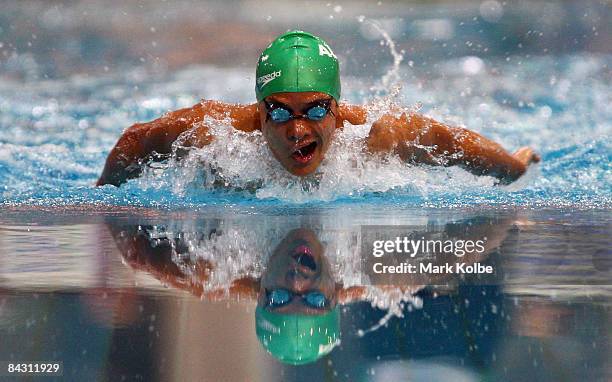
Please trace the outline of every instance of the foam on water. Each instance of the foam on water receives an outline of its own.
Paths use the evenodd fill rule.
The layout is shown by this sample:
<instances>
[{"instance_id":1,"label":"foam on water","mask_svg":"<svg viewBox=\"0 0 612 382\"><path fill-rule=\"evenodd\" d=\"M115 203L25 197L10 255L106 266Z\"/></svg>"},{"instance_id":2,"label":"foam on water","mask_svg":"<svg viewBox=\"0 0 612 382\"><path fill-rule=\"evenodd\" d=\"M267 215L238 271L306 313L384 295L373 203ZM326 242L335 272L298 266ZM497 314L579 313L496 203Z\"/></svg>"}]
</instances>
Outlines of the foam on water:
<instances>
[{"instance_id":1,"label":"foam on water","mask_svg":"<svg viewBox=\"0 0 612 382\"><path fill-rule=\"evenodd\" d=\"M358 126L347 126L338 133L324 161L316 173L306 178L292 176L275 160L259 132L251 134L233 130L229 124L207 121L217 139L211 144L201 149L193 150L188 157L180 162L173 160L164 165L149 166L143 177L132 182L140 189L171 189L176 196L197 195L202 189L213 191L221 185L229 189L250 191L257 199L279 199L284 201L301 203L315 201L331 201L345 197L356 198L396 190L407 195L426 197L428 193L443 192L460 194L463 190L475 187L494 187L495 181L490 177L476 177L458 168L450 169L407 165L395 157L379 158L369 156L362 150L370 125Z\"/></svg>"}]
</instances>

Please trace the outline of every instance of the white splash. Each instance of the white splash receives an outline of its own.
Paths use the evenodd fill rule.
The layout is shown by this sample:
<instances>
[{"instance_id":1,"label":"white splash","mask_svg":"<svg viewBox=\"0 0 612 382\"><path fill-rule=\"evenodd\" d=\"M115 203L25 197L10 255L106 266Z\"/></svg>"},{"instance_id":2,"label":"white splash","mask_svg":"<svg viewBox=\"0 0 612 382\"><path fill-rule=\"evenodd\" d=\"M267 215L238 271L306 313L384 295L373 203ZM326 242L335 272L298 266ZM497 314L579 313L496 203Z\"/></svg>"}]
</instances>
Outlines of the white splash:
<instances>
[{"instance_id":1,"label":"white splash","mask_svg":"<svg viewBox=\"0 0 612 382\"><path fill-rule=\"evenodd\" d=\"M191 150L187 157L181 160L173 159L164 164L150 164L141 178L135 181L144 189L156 189L167 188L180 197L203 189L210 190L218 188L250 192L260 199L273 198L296 203L315 201L329 201L344 197L352 197L401 189L416 196L425 196L429 193L461 191L471 187L493 187L496 181L490 177L478 177L458 168L415 166L404 163L396 155L383 158L367 155L363 144L371 125L356 126L348 125L337 133L323 162L314 174L303 178L291 175L276 161L259 132L246 133L233 129L228 121L218 121L208 120L208 124L215 140L205 147ZM379 105L371 109L373 114L380 114L385 107Z\"/></svg>"}]
</instances>

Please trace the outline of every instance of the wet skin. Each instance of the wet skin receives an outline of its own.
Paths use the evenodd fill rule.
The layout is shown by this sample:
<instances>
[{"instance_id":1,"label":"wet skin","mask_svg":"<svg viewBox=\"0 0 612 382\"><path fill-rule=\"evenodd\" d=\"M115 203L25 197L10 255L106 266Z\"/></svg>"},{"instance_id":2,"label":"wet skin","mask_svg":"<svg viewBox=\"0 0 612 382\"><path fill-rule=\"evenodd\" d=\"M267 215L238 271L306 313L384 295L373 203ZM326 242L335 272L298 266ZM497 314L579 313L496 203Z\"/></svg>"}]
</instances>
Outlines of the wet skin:
<instances>
[{"instance_id":1,"label":"wet skin","mask_svg":"<svg viewBox=\"0 0 612 382\"><path fill-rule=\"evenodd\" d=\"M291 231L275 249L269 260L261 280L258 301L258 306L265 306L267 301L266 290L282 288L299 295L314 291L318 291L324 294L331 304L324 309L316 309L308 306L300 296L294 296L288 304L278 307L269 309L279 313L321 314L328 311L336 305L336 284L332 275L330 264L324 254L324 248L313 231L301 228Z\"/></svg>"},{"instance_id":2,"label":"wet skin","mask_svg":"<svg viewBox=\"0 0 612 382\"><path fill-rule=\"evenodd\" d=\"M303 92L301 93L280 93L269 96L265 100L269 105L280 106L298 116L304 115L307 109L324 101L331 101L330 110L322 120L316 121L305 118L293 118L286 122L278 123L271 120L268 116L268 110L264 101L258 103L259 116L261 123L261 130L273 155L292 175L303 176L313 173L323 160L333 138L337 125L338 107L335 101L327 94L316 92Z\"/></svg>"}]
</instances>

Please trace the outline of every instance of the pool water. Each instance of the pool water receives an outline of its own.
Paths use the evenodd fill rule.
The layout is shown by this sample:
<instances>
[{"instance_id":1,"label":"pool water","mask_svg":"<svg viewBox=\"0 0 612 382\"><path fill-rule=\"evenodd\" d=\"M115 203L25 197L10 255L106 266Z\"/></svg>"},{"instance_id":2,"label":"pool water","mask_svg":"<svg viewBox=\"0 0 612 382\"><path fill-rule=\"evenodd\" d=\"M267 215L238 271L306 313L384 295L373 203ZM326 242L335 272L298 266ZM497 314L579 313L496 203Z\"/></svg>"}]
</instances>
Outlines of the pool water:
<instances>
[{"instance_id":1,"label":"pool water","mask_svg":"<svg viewBox=\"0 0 612 382\"><path fill-rule=\"evenodd\" d=\"M420 206L446 206L480 204L588 208L609 207L611 183L610 161L611 149L609 56L582 53L557 57L513 58L522 65L503 59L491 59L483 62L482 74L470 77L456 67L462 63L456 59L441 62L427 73L419 73L419 69L401 68L403 77L427 81L427 87L419 90L408 80L396 101L406 105L423 104L420 110L448 123L462 124L500 143L510 151L528 145L541 154L543 160L514 185L499 187L491 177L476 177L458 168L433 168L406 165L394 160L386 162L365 157L359 148L373 118L364 126L348 126L338 136L316 182L305 184L290 176L273 160L261 136L252 137L234 133L223 123L213 129L220 138L210 146L192 153L186 165L172 161L153 165L143 178L132 180L122 187L92 187L100 173L107 155L123 130L133 122L154 119L165 111L196 104L198 97L224 98L220 83L216 92L200 92L188 87L192 80L213 87L218 77L240 80L248 75L244 71L205 67L154 77L130 78L133 74L117 74L32 82L3 81L0 85L0 108L3 127L0 131L0 181L3 204L55 205L96 204L178 207L233 203L259 205L314 202L337 203L368 200ZM228 185L224 190L213 189L210 173L207 180L201 162L214 167ZM242 97L233 101L250 102L251 81L246 79L240 83ZM349 84L344 96L356 103L361 101ZM252 183L262 184L256 192L236 191ZM138 86L136 95L131 89Z\"/></svg>"},{"instance_id":2,"label":"pool water","mask_svg":"<svg viewBox=\"0 0 612 382\"><path fill-rule=\"evenodd\" d=\"M575 380L604 381L611 380L611 242L612 136L609 5L598 1L530 4L489 1L479 2L308 4L290 1L263 9L249 2L185 2L106 6L106 2L8 3L0 18L0 361L63 361L65 380L348 381L452 380L541 381ZM158 163L144 163L144 174L119 187L94 187L109 152L126 127L193 104L203 98L242 103L253 103L254 64L261 48L290 26L325 35L341 62L344 100L369 107L368 123L340 130L319 172L303 180L288 175L272 157L260 134L240 134L221 121L211 125L217 140L180 161L173 157ZM321 262L329 264L340 302L340 343L315 362L299 367L280 362L263 348L256 334L256 307L261 279L271 271L270 260L295 234L320 249ZM422 112L448 124L465 126L513 150L530 145L543 159L514 184L501 186L492 177L477 177L457 167L410 166L394 158L373 158L362 155L363 140L375 119L393 107ZM404 226L413 236L471 234L494 243L477 261L496 270L493 275L411 278L383 287L365 274L364 227L388 230Z\"/></svg>"},{"instance_id":3,"label":"pool water","mask_svg":"<svg viewBox=\"0 0 612 382\"><path fill-rule=\"evenodd\" d=\"M99 211L7 210L0 215L1 244L4 252L0 264L0 358L4 360L63 360L65 379L132 380L310 380L317 378L346 381L363 380L511 380L608 379L610 351L610 227L607 211L572 212L555 210L494 210L384 209L361 206L357 208L295 210L284 215L211 209L206 212L121 209ZM495 279L451 277L438 286L410 284L409 295L371 286L366 294L340 307L341 343L327 356L305 366L284 365L273 358L260 346L254 330L255 298L230 294L200 295L199 284L209 291L226 290L234 280L266 272L265 259L285 237L296 229L311 230L323 244L337 280L345 288L359 284L359 232L362 224L388 224L391 219L395 225L408 225L420 231L452 224L455 228L481 226L492 241L496 236L502 244L480 261L497 269ZM173 278L174 268L184 266L186 259L204 259L212 264L206 280L188 268L181 268L185 277Z\"/></svg>"}]
</instances>

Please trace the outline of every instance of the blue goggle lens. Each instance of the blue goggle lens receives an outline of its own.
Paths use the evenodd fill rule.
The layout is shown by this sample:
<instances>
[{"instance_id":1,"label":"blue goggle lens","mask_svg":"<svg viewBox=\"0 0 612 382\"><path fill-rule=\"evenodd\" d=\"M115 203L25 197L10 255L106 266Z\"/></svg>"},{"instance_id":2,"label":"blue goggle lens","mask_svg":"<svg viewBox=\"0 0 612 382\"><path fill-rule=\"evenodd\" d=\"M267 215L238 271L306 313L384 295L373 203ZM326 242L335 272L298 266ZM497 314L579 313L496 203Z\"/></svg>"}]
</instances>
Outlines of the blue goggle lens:
<instances>
[{"instance_id":1,"label":"blue goggle lens","mask_svg":"<svg viewBox=\"0 0 612 382\"><path fill-rule=\"evenodd\" d=\"M286 304L290 301L291 297L290 293L286 290L282 289L275 289L270 292L269 299L269 305L277 307L277 306L281 306Z\"/></svg>"},{"instance_id":2,"label":"blue goggle lens","mask_svg":"<svg viewBox=\"0 0 612 382\"><path fill-rule=\"evenodd\" d=\"M288 121L291 117L291 115L289 111L285 109L281 108L276 108L270 112L270 116L273 121L276 122L284 122Z\"/></svg>"},{"instance_id":3,"label":"blue goggle lens","mask_svg":"<svg viewBox=\"0 0 612 382\"><path fill-rule=\"evenodd\" d=\"M318 292L312 292L310 293L309 293L304 297L307 304L315 308L320 309L325 307L326 305L326 298L322 293Z\"/></svg>"},{"instance_id":4,"label":"blue goggle lens","mask_svg":"<svg viewBox=\"0 0 612 382\"><path fill-rule=\"evenodd\" d=\"M307 111L307 118L314 121L319 121L323 119L326 115L328 110L321 106L314 106Z\"/></svg>"}]
</instances>

